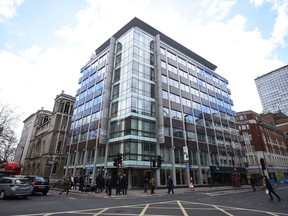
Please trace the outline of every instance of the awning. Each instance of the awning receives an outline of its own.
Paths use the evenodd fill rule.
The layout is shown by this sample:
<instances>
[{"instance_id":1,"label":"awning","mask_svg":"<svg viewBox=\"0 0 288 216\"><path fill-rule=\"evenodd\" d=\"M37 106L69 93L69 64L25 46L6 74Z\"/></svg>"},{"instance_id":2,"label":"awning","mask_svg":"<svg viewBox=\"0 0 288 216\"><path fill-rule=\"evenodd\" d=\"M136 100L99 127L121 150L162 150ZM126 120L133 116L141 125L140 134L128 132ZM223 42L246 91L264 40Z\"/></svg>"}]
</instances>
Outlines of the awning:
<instances>
[{"instance_id":1,"label":"awning","mask_svg":"<svg viewBox=\"0 0 288 216\"><path fill-rule=\"evenodd\" d=\"M247 168L237 167L226 167L214 166L210 166L210 169L211 173L247 173L249 172L245 169Z\"/></svg>"}]
</instances>

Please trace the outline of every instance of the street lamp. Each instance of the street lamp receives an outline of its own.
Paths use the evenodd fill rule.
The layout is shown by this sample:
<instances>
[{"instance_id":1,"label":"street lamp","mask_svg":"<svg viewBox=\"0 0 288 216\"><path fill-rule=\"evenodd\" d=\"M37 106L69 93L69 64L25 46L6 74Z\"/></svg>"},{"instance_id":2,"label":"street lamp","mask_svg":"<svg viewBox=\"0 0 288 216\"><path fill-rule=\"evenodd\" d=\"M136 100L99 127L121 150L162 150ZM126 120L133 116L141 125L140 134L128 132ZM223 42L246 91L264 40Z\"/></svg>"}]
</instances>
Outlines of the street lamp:
<instances>
[{"instance_id":1,"label":"street lamp","mask_svg":"<svg viewBox=\"0 0 288 216\"><path fill-rule=\"evenodd\" d=\"M189 114L186 114L184 117L184 125L186 140L185 138L186 142L185 141L186 145L183 147L184 161L186 164L187 182L189 185L190 181L190 176L189 163L190 159L189 156L188 141L187 123L186 119Z\"/></svg>"}]
</instances>

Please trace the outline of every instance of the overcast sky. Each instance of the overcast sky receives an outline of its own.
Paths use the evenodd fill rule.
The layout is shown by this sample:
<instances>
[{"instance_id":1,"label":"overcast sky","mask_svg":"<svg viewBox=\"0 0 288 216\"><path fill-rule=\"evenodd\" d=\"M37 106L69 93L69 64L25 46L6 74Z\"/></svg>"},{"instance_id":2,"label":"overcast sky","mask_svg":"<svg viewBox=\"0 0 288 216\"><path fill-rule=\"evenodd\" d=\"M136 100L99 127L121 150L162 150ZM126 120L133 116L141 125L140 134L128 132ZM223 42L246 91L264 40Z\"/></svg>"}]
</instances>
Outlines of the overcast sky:
<instances>
[{"instance_id":1,"label":"overcast sky","mask_svg":"<svg viewBox=\"0 0 288 216\"><path fill-rule=\"evenodd\" d=\"M260 113L262 109L254 80L259 76L288 64L288 50L287 46L288 38L288 0L139 0L0 0L0 102L15 107L17 112L22 113L21 121L41 108L52 110L55 97L63 90L68 94L75 96L80 76L80 71L97 47L103 43L133 18L137 17L206 59L217 66L216 72L226 78L229 82L235 111L251 110ZM20 134L24 123L20 122L16 131Z\"/></svg>"}]
</instances>

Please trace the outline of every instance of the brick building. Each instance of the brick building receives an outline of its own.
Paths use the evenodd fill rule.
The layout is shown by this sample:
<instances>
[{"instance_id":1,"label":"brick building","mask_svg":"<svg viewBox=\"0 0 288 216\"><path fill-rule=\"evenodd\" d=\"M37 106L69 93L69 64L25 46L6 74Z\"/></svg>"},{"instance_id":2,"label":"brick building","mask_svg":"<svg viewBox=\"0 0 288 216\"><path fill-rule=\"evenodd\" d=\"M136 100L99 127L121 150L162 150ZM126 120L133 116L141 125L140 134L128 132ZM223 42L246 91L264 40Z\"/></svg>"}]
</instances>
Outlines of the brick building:
<instances>
[{"instance_id":1,"label":"brick building","mask_svg":"<svg viewBox=\"0 0 288 216\"><path fill-rule=\"evenodd\" d=\"M279 130L283 131L287 139L288 137L288 116L283 113L280 111L276 113L271 113L271 112L263 114L260 114L262 119L263 119L270 122L276 126Z\"/></svg>"},{"instance_id":2,"label":"brick building","mask_svg":"<svg viewBox=\"0 0 288 216\"><path fill-rule=\"evenodd\" d=\"M273 179L279 179L288 178L288 141L284 133L278 126L284 125L282 121L278 117L282 115L270 114L259 114L250 110L248 111L238 112L237 117L241 139L242 144L245 146L246 156L248 168L247 169L249 173L257 175L259 174L263 175L262 165L261 167L260 159L263 158L266 164L267 169L266 169L264 174Z\"/></svg>"}]
</instances>

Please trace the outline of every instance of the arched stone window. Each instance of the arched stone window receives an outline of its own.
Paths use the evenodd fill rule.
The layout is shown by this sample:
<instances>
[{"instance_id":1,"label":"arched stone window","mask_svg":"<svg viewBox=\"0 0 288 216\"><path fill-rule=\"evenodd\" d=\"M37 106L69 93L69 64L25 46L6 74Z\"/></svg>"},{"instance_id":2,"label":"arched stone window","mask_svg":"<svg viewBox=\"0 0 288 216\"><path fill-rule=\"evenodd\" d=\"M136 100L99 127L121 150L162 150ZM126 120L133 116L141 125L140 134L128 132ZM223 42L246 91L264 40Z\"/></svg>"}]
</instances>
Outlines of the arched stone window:
<instances>
[{"instance_id":1,"label":"arched stone window","mask_svg":"<svg viewBox=\"0 0 288 216\"><path fill-rule=\"evenodd\" d=\"M37 142L36 146L35 147L35 155L38 156L40 155L41 151L41 140L40 138Z\"/></svg>"},{"instance_id":2,"label":"arched stone window","mask_svg":"<svg viewBox=\"0 0 288 216\"><path fill-rule=\"evenodd\" d=\"M57 173L58 167L58 163L56 163L58 162L54 163L52 173L55 174Z\"/></svg>"},{"instance_id":3,"label":"arched stone window","mask_svg":"<svg viewBox=\"0 0 288 216\"><path fill-rule=\"evenodd\" d=\"M62 141L59 141L57 145L57 147L56 152L59 153L61 152L62 145Z\"/></svg>"},{"instance_id":4,"label":"arched stone window","mask_svg":"<svg viewBox=\"0 0 288 216\"><path fill-rule=\"evenodd\" d=\"M43 122L44 123L48 122L49 119L48 116L45 116Z\"/></svg>"},{"instance_id":5,"label":"arched stone window","mask_svg":"<svg viewBox=\"0 0 288 216\"><path fill-rule=\"evenodd\" d=\"M66 102L64 108L64 113L68 114L69 112L70 106L70 102Z\"/></svg>"}]
</instances>

